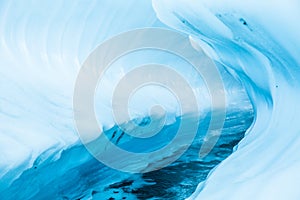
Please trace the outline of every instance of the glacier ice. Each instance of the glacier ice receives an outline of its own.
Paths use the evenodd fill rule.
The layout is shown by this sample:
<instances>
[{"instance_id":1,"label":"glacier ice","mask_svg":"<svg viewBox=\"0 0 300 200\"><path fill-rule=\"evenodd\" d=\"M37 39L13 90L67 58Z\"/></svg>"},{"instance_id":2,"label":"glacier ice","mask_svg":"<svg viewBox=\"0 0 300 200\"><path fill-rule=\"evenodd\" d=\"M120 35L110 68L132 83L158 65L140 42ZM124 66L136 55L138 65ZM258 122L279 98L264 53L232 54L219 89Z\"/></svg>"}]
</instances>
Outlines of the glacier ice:
<instances>
[{"instance_id":1,"label":"glacier ice","mask_svg":"<svg viewBox=\"0 0 300 200\"><path fill-rule=\"evenodd\" d=\"M186 1L154 0L154 7L160 19L165 23L177 29L188 33L208 44L217 57L213 57L226 66L228 70L243 82L255 110L255 122L247 132L245 137L238 145L235 152L215 169L211 173L207 180L199 185L198 189L191 198L208 199L298 199L300 194L297 188L299 184L299 158L297 151L299 144L299 132L300 128L297 122L299 107L299 64L299 30L298 22L300 5L298 1L196 1L190 0Z\"/></svg>"},{"instance_id":2,"label":"glacier ice","mask_svg":"<svg viewBox=\"0 0 300 200\"><path fill-rule=\"evenodd\" d=\"M104 40L119 33L136 28L149 27L157 27L172 28L189 35L193 41L199 44L211 58L216 61L223 77L228 100L228 112L235 113L230 109L243 110L251 110L248 99L243 90L245 87L255 113L254 122L241 142L237 145L233 154L212 170L207 179L201 183L190 199L298 199L300 195L298 191L300 159L297 153L300 141L299 136L300 128L297 122L300 72L299 67L300 44L298 38L300 30L298 26L300 4L295 0L280 1L276 0L257 1L183 0L123 1L122 0L91 2L56 1L40 2L0 1L1 61L0 72L1 78L0 93L0 197L4 199L14 199L15 195L23 199L42 199L66 195L71 199L83 194L89 198L93 192L89 186L113 183L128 176L128 174L114 173L103 165L95 163L91 156L80 143L73 123L72 99L74 83L81 65L91 51ZM96 96L101 110L106 110L105 114L98 115L104 130L113 130L114 124L109 115L111 109L108 105L113 84L129 70L127 66L156 58L159 62L177 66L179 61L165 54L163 58L149 51L147 56L137 53L116 63L119 68L107 74L103 81L104 95ZM146 115L148 106L157 103L167 104L169 124L176 122L176 103L167 95L162 99L150 97L149 90L136 95L136 102L146 98L145 104L132 103L133 116L142 118ZM184 70L182 72L193 84L200 100L206 102L208 97L203 91L201 79ZM85 168L98 171L87 176Z\"/></svg>"}]
</instances>

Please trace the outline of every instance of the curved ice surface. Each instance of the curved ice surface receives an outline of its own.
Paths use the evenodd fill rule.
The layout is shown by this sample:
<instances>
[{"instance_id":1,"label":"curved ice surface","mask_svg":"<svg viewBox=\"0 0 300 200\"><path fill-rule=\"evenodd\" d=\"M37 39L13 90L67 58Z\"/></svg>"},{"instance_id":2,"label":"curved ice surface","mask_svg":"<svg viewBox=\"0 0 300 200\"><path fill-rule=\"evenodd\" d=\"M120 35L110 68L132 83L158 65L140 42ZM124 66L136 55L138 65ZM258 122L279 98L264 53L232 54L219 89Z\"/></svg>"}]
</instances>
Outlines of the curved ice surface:
<instances>
[{"instance_id":1,"label":"curved ice surface","mask_svg":"<svg viewBox=\"0 0 300 200\"><path fill-rule=\"evenodd\" d=\"M65 195L73 199L78 195L91 196L93 184L109 184L116 180L124 179L127 175L114 173L101 164L90 167L96 163L80 143L75 128L73 120L72 101L74 83L78 72L83 61L94 48L106 39L118 33L136 28L149 27L165 27L156 16L151 1L120 1L114 2L102 1L89 4L83 1L75 2L71 1L67 2L56 1L42 2L36 1L29 3L13 1L1 1L0 6L0 25L1 39L0 53L1 59L0 78L0 117L1 121L0 132L0 198L7 199L21 198L26 199L40 199L54 197L61 198ZM141 61L154 59L158 62L177 66L179 70L182 68L173 57L166 55L162 58L150 52L145 55L132 55L119 63L120 67L110 73L103 79L104 93L99 99L100 110L106 110L106 113L100 113L99 117L104 130L114 127L113 120L109 117L110 109L108 104L111 87L132 64L137 64ZM227 89L228 107L235 111L252 109L240 84L235 80L219 65L223 77L227 80L225 85ZM146 110L144 108L156 103L161 103L167 105L169 124L175 123L176 117L176 104L170 99L155 98L144 91L137 100L144 99L143 104L134 104L133 110L136 117L145 117ZM182 74L189 80L198 94L204 113L208 105L206 101L208 95L202 87L202 80L183 69ZM98 171L95 176L93 172L86 176L85 168ZM162 145L165 139L157 140L157 145ZM244 130L247 124L236 132ZM144 147L151 147L151 143ZM80 185L78 179L83 180Z\"/></svg>"},{"instance_id":2,"label":"curved ice surface","mask_svg":"<svg viewBox=\"0 0 300 200\"><path fill-rule=\"evenodd\" d=\"M300 44L299 39L300 29L297 25L300 15L300 5L298 1L291 0L287 1L196 1L190 0L186 1L154 0L154 7L159 17L164 23L177 29L188 33L200 40L204 47L208 47L214 58L225 66L235 76L243 82L255 110L255 122L246 134L246 136L238 145L235 152L215 169L211 173L207 180L199 185L197 190L191 198L208 199L299 199L300 193L298 189L299 179L300 156L297 152L300 145L300 127L298 121L299 110L300 62L299 56Z\"/></svg>"},{"instance_id":3,"label":"curved ice surface","mask_svg":"<svg viewBox=\"0 0 300 200\"><path fill-rule=\"evenodd\" d=\"M2 1L0 5L1 13L0 21L1 43L0 53L1 57L0 82L1 96L0 100L1 134L0 145L1 149L0 164L0 194L4 190L27 169L46 161L50 162L59 158L62 151L79 143L73 120L72 102L73 86L81 64L90 52L105 39L113 35L130 29L148 26L162 26L152 9L151 2L118 1L117 5L106 1L88 4L82 1L78 2L65 2L55 1L41 2L37 1L29 3L24 2ZM139 18L135 16L145 16L145 18ZM138 9L143 6L143 10ZM128 21L124 22L125 17Z\"/></svg>"},{"instance_id":4,"label":"curved ice surface","mask_svg":"<svg viewBox=\"0 0 300 200\"><path fill-rule=\"evenodd\" d=\"M75 194L93 195L93 191L88 186L93 184L112 183L120 178L120 174L111 175L111 171L104 166L97 166L78 140L72 116L72 98L75 79L81 64L91 51L104 40L118 33L135 28L148 27L171 27L189 34L218 64L223 76L228 99L228 112L250 109L248 100L240 84L231 76L241 80L249 95L256 114L255 122L234 153L214 170L205 182L201 183L191 198L218 199L251 199L255 197L259 199L296 199L300 197L296 185L299 185L299 158L297 151L300 141L299 136L300 129L297 122L299 81L299 29L297 25L300 7L297 1L289 0L284 2L267 0L262 3L258 1L208 1L182 0L126 1L118 0L87 3L82 1L16 2L0 1L0 30L1 34L0 47L1 64L0 105L0 198L13 199L18 191L18 198L49 198L56 195L61 198L65 194L71 198L76 198ZM111 85L125 73L133 59L124 60L122 70L108 74L102 83L108 88L104 95L99 97L99 106L110 112L108 103ZM185 75L194 85L200 101L206 102L207 98L201 87L201 80L193 76L187 71ZM173 102L167 105L170 125L176 120L176 106ZM136 117L145 117L145 105L141 104L132 108ZM104 130L114 126L112 118L99 116ZM146 104L165 103L173 99L151 99L146 93L139 98L148 98ZM88 175L81 169L92 168L100 173ZM171 58L163 59L154 56L159 62L177 63ZM137 59L148 59L154 55L149 52L148 56L131 55ZM76 185L80 180L86 183ZM94 177L86 181L84 177ZM204 104L203 113L208 105Z\"/></svg>"}]
</instances>

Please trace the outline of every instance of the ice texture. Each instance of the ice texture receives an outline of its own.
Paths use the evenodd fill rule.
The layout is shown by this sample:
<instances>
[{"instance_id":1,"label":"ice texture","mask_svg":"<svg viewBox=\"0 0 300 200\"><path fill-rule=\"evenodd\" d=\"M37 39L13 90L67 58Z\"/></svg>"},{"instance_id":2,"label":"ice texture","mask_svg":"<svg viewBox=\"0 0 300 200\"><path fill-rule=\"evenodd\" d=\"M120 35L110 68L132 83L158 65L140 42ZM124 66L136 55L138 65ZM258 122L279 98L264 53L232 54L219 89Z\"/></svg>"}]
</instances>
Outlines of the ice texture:
<instances>
[{"instance_id":1,"label":"ice texture","mask_svg":"<svg viewBox=\"0 0 300 200\"><path fill-rule=\"evenodd\" d=\"M72 98L76 76L82 64L91 51L108 38L122 32L136 28L151 27L172 28L189 35L217 64L222 74L226 91L228 112L251 109L243 88L245 88L255 112L255 121L242 141L237 145L233 154L214 169L206 180L200 184L190 199L299 199L300 194L296 187L299 183L300 157L297 153L300 142L300 126L297 122L300 76L299 64L300 46L299 38L300 30L298 25L300 5L296 0L281 1L277 0L255 1L180 0L110 1L103 0L98 2L74 1L33 1L29 2L13 1L0 1L0 120L0 199L24 199L63 198L64 194L72 198L79 198L75 194L93 195L93 190L88 187L94 184L109 184L128 175L114 173L102 164L96 165L79 140L73 119ZM129 70L129 66L145 59L155 58L158 62L176 65L178 61L166 55L163 59L148 51L147 56L137 54L116 64L119 70L109 72L103 80L103 95L95 96L99 99L97 106L105 113L97 113L103 130L113 131L114 123L109 114L111 110L108 102L112 85ZM148 99L142 104L132 103L133 117L145 118L148 105L159 103L167 104L169 125L176 121L176 104L167 94L165 99L153 98L148 91L138 95L136 102L142 99ZM184 76L189 79L204 106L202 112L204 116L209 106L202 80L183 70ZM89 176L83 173L81 169L89 169L93 172ZM87 181L82 185L75 185L81 181ZM184 65L177 66L178 71ZM95 179L84 180L94 176Z\"/></svg>"},{"instance_id":2,"label":"ice texture","mask_svg":"<svg viewBox=\"0 0 300 200\"><path fill-rule=\"evenodd\" d=\"M299 173L300 157L297 150L300 145L300 127L298 122L299 105L300 61L299 57L300 43L299 37L300 31L298 24L300 6L299 2L294 0L282 1L277 0L255 1L208 1L180 0L176 1L166 0L153 0L154 7L161 21L174 28L183 31L200 40L204 47L208 47L212 57L224 65L232 74L243 82L255 111L255 122L247 132L245 137L238 145L234 153L213 170L207 180L199 184L197 191L189 199L299 199L300 195L298 188L300 177Z\"/></svg>"}]
</instances>

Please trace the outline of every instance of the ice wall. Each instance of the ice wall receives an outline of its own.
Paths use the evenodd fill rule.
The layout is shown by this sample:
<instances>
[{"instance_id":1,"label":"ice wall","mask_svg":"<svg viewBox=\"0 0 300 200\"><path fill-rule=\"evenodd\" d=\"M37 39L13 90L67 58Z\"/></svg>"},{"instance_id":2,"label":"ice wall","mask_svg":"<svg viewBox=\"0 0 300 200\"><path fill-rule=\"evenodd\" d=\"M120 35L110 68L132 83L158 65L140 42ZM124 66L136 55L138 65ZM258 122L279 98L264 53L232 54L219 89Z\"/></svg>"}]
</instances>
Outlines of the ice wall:
<instances>
[{"instance_id":1,"label":"ice wall","mask_svg":"<svg viewBox=\"0 0 300 200\"><path fill-rule=\"evenodd\" d=\"M0 30L1 34L0 45L0 118L1 122L0 131L0 192L6 188L27 169L33 167L34 163L38 165L49 158L55 160L60 157L61 152L79 143L73 120L72 100L75 80L82 63L91 51L104 40L116 34L130 29L148 26L163 26L155 16L150 1L141 2L131 1L119 1L115 2L105 1L98 2L92 1L88 3L84 1L50 1L46 2L34 1L29 2L13 1L0 1Z\"/></svg>"},{"instance_id":2,"label":"ice wall","mask_svg":"<svg viewBox=\"0 0 300 200\"><path fill-rule=\"evenodd\" d=\"M256 115L254 124L248 131L245 138L241 141L232 155L213 170L207 180L199 185L191 199L299 199L300 195L298 188L300 175L299 171L300 163L299 149L300 143L300 126L298 122L298 117L300 109L299 102L300 96L299 92L300 80L300 42L299 38L300 32L298 24L300 17L300 3L294 0L282 1L277 0L255 1L212 1L180 0L176 1L166 0L152 0L159 19L167 25L187 33L198 39L200 43L214 59L226 66L229 71L243 82L251 99Z\"/></svg>"},{"instance_id":3,"label":"ice wall","mask_svg":"<svg viewBox=\"0 0 300 200\"><path fill-rule=\"evenodd\" d=\"M27 2L15 1L0 1L0 8L0 121L0 198L7 199L14 199L16 195L25 198L40 198L57 194L58 188L52 188L52 184L68 184L64 182L70 178L70 185L77 183L77 177L72 174L79 165L85 168L85 163L91 158L80 144L73 120L72 100L75 80L82 63L93 49L106 39L116 34L136 28L149 27L168 27L159 21L153 9L151 1L104 1L75 1L50 1L46 2L34 1ZM121 77L133 60L138 62L147 59L140 55L133 56L119 64L120 70L111 72L104 80L104 87L106 91L99 98L99 106L107 112L100 114L100 119L104 120L102 124L104 128L108 129L114 125L111 120L106 114L110 111L106 103L109 99L106 95L111 88L112 83ZM229 104L234 104L236 108L245 106L249 109L248 101L239 82L235 80L219 65L223 76L226 80L225 85ZM153 103L168 102L164 99L154 98L144 92L142 98L149 97L143 104L134 107L138 115L144 115L144 108ZM201 81L191 75L177 63L177 68L181 68L183 75L191 81L203 101L207 95L202 93ZM170 119L176 115L176 105L169 103L167 108L170 114ZM164 63L173 64L177 62L173 57L165 57L156 61ZM76 188L62 190L72 193ZM65 173L67 178L63 178Z\"/></svg>"}]
</instances>

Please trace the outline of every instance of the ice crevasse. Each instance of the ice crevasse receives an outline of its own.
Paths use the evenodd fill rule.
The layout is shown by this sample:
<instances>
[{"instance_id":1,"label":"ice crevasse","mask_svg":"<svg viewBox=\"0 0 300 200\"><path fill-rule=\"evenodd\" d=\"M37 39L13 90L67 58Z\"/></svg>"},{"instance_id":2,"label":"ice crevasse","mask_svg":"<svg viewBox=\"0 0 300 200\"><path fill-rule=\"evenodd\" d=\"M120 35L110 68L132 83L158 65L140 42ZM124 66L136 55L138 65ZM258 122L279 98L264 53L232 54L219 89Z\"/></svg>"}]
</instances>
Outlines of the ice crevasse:
<instances>
[{"instance_id":1,"label":"ice crevasse","mask_svg":"<svg viewBox=\"0 0 300 200\"><path fill-rule=\"evenodd\" d=\"M299 35L300 3L296 0L237 1L221 0L155 0L151 1L119 1L115 3L105 1L88 3L84 2L53 2L43 3L37 2L25 3L0 1L1 16L0 21L1 42L0 117L1 121L0 144L1 151L0 160L0 196L9 191L9 186L26 170L42 164L49 165L58 160L62 152L79 144L72 116L72 88L81 64L89 53L106 38L121 32L131 29L151 26L172 28L190 35L205 51L212 59L224 66L231 75L242 82L250 99L255 112L255 120L243 139L235 148L234 153L211 171L206 180L200 184L190 199L299 199L300 172L300 125L298 121L300 93L300 44ZM63 173L73 166L83 164L88 158L83 156L76 160L67 160L67 165L62 164L49 172ZM49 177L40 180L50 181L56 177ZM110 79L115 79L118 75L112 74ZM122 18L127 18L124 24Z\"/></svg>"}]
</instances>

